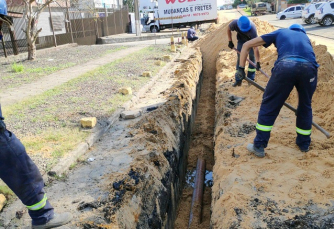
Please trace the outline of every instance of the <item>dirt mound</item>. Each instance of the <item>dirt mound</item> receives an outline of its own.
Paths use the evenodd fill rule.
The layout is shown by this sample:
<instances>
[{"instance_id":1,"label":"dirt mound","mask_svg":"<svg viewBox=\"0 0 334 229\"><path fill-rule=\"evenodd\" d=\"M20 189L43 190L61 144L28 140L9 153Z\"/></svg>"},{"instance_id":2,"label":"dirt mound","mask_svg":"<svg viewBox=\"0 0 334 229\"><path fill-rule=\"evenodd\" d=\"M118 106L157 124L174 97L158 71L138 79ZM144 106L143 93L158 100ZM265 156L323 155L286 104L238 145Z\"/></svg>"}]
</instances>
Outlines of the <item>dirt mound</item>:
<instances>
[{"instance_id":1,"label":"dirt mound","mask_svg":"<svg viewBox=\"0 0 334 229\"><path fill-rule=\"evenodd\" d=\"M217 72L215 151L214 182L212 198L212 228L333 228L334 222L333 210L334 188L332 181L334 174L334 143L313 127L311 149L307 154L299 151L295 143L295 113L283 107L271 133L271 138L267 148L265 158L259 159L250 154L246 149L247 143L252 143L256 133L253 128L257 121L257 116L262 98L262 92L244 82L241 87L233 88L231 84L234 79L236 56L234 52L221 50L216 63ZM318 86L313 98L313 109L314 121L334 134L334 109L332 105L334 101L334 61L330 54L326 52L326 46L315 44L314 49L317 60L320 65L319 71ZM261 62L262 69L270 75L277 56L276 48L272 46L267 49L260 48ZM271 31L262 21L255 20L260 35ZM268 79L257 71L256 82L265 87ZM296 107L298 99L295 89L287 101ZM243 98L238 104L231 105L231 96ZM215 47L211 51L215 53Z\"/></svg>"},{"instance_id":2,"label":"dirt mound","mask_svg":"<svg viewBox=\"0 0 334 229\"><path fill-rule=\"evenodd\" d=\"M317 61L320 66L318 69L318 81L321 82L326 82L330 80L333 80L334 76L334 61L332 55L328 52L327 51L327 47L324 45L314 45L314 50L316 57Z\"/></svg>"}]
</instances>

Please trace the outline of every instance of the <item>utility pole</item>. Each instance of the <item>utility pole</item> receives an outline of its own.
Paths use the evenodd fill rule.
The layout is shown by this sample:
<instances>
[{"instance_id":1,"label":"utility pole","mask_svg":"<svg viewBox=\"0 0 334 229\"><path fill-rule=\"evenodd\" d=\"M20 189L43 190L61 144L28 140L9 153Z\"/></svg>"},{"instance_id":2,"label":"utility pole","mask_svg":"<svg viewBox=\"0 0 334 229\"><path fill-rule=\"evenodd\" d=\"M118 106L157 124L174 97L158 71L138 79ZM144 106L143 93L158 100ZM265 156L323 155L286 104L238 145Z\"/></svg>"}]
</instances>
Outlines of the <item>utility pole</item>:
<instances>
[{"instance_id":1,"label":"utility pole","mask_svg":"<svg viewBox=\"0 0 334 229\"><path fill-rule=\"evenodd\" d=\"M277 0L277 10L276 8L277 13L281 11L281 0Z\"/></svg>"},{"instance_id":2,"label":"utility pole","mask_svg":"<svg viewBox=\"0 0 334 229\"><path fill-rule=\"evenodd\" d=\"M140 23L139 7L139 3L137 2L140 0L135 0L135 18L136 32L136 36L141 36Z\"/></svg>"}]
</instances>

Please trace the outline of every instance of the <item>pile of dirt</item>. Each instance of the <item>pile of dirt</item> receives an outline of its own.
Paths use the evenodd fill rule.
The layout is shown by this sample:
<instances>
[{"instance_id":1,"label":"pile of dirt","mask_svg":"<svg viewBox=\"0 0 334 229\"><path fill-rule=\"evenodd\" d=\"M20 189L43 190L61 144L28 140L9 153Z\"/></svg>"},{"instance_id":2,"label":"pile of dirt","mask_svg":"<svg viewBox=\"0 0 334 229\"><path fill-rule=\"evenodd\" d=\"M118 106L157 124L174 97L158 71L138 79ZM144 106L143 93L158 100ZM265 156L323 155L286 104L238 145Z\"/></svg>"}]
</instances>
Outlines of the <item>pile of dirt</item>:
<instances>
[{"instance_id":1,"label":"pile of dirt","mask_svg":"<svg viewBox=\"0 0 334 229\"><path fill-rule=\"evenodd\" d=\"M266 151L266 157L262 159L257 158L248 152L246 148L247 143L252 143L255 136L254 128L257 121L257 116L262 98L262 92L244 82L242 86L235 88L231 86L234 79L236 57L235 53L226 49L227 42L223 42L222 49L217 60L216 127L215 132L215 152L214 183L212 197L212 216L211 220L213 228L334 228L333 204L334 194L334 187L331 180L334 176L334 144L332 139L328 139L320 132L313 127L311 149L308 153L300 152L295 143L295 113L283 107L271 133L271 138ZM320 64L317 89L314 95L312 105L313 109L314 121L330 132L334 132L333 120L334 112L332 104L334 100L333 92L334 80L334 61L330 54L326 52L326 47L322 45L315 45L314 49L318 63ZM261 61L263 70L271 76L271 70L277 57L276 48L272 46L267 49L260 48ZM259 20L254 20L260 35L268 32L266 23ZM257 71L256 82L265 87L268 79ZM287 101L296 107L298 100L295 89ZM243 98L238 104L231 106L231 95ZM225 37L225 25L219 28L215 33ZM216 52L215 40L213 37L212 52Z\"/></svg>"}]
</instances>

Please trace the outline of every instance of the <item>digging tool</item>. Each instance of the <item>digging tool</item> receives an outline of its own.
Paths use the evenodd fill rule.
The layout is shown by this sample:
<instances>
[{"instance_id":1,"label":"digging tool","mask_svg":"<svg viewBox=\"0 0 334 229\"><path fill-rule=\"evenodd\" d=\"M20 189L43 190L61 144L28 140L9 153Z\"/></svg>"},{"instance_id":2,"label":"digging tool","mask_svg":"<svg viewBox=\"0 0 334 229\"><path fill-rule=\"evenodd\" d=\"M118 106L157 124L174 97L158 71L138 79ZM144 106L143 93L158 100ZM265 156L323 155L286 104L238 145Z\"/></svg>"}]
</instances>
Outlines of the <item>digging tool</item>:
<instances>
[{"instance_id":1,"label":"digging tool","mask_svg":"<svg viewBox=\"0 0 334 229\"><path fill-rule=\"evenodd\" d=\"M332 137L331 136L330 133L326 131L326 130L321 127L316 123L312 121L312 125L321 132L328 138ZM246 81L254 86L264 92L265 90L265 88L253 81L247 77L245 77L245 79ZM284 102L284 106L285 106L291 110L296 114L297 110L297 109L293 107L293 106L288 103ZM252 66L256 67L256 64L247 58L247 60ZM271 78L261 69L260 68L260 72L264 74L266 77ZM234 50L240 54L240 52L235 48L233 48Z\"/></svg>"}]
</instances>

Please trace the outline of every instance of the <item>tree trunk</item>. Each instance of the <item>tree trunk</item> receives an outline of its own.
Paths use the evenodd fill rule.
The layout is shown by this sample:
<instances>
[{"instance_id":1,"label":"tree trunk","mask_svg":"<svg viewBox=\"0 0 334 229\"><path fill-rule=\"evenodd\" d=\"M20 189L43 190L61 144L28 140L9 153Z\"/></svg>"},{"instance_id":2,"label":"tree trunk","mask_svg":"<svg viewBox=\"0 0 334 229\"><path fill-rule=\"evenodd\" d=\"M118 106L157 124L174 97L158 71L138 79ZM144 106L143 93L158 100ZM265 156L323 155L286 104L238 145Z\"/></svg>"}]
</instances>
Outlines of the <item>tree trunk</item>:
<instances>
[{"instance_id":1,"label":"tree trunk","mask_svg":"<svg viewBox=\"0 0 334 229\"><path fill-rule=\"evenodd\" d=\"M30 43L32 44L28 44L28 60L35 60L36 56L36 46L35 42Z\"/></svg>"}]
</instances>

